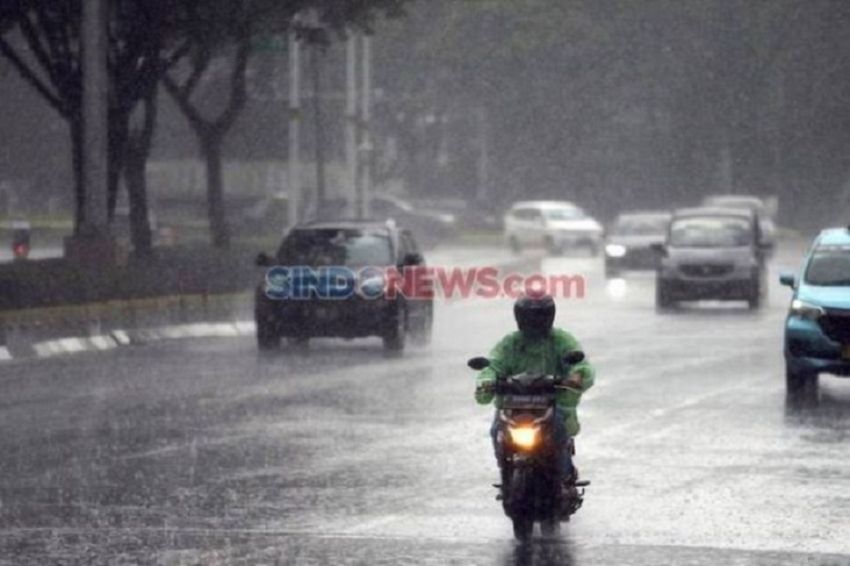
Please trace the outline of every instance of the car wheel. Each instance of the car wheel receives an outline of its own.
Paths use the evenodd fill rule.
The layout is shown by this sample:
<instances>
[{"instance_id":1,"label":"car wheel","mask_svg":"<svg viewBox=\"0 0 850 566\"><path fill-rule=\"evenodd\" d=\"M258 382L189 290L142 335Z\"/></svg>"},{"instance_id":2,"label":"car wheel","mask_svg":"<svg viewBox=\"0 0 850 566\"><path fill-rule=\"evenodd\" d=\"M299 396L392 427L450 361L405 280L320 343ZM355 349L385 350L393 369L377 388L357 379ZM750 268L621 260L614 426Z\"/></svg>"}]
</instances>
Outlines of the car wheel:
<instances>
[{"instance_id":1,"label":"car wheel","mask_svg":"<svg viewBox=\"0 0 850 566\"><path fill-rule=\"evenodd\" d=\"M672 300L668 286L660 279L656 279L656 308L661 311L672 309L675 305L675 301Z\"/></svg>"},{"instance_id":2,"label":"car wheel","mask_svg":"<svg viewBox=\"0 0 850 566\"><path fill-rule=\"evenodd\" d=\"M399 352L404 350L406 343L407 328L406 317L406 312L404 308L399 308L397 314L393 316L389 322L389 327L383 337L383 342L385 350Z\"/></svg>"},{"instance_id":3,"label":"car wheel","mask_svg":"<svg viewBox=\"0 0 850 566\"><path fill-rule=\"evenodd\" d=\"M786 364L786 392L789 397L798 398L806 396L817 396L819 386L817 373L801 371L795 371Z\"/></svg>"},{"instance_id":4,"label":"car wheel","mask_svg":"<svg viewBox=\"0 0 850 566\"><path fill-rule=\"evenodd\" d=\"M309 346L310 338L305 336L287 337L287 344L292 347L300 349L305 349Z\"/></svg>"},{"instance_id":5,"label":"car wheel","mask_svg":"<svg viewBox=\"0 0 850 566\"><path fill-rule=\"evenodd\" d=\"M277 349L280 345L280 336L271 321L258 317L256 321L256 336L258 349L262 351L268 351Z\"/></svg>"},{"instance_id":6,"label":"car wheel","mask_svg":"<svg viewBox=\"0 0 850 566\"><path fill-rule=\"evenodd\" d=\"M426 315L423 316L421 320L411 332L411 338L415 345L423 347L431 344L432 339L433 319L433 315L430 308Z\"/></svg>"},{"instance_id":7,"label":"car wheel","mask_svg":"<svg viewBox=\"0 0 850 566\"><path fill-rule=\"evenodd\" d=\"M509 246L512 252L516 254L520 254L522 250L520 243L516 236L511 236L509 239Z\"/></svg>"},{"instance_id":8,"label":"car wheel","mask_svg":"<svg viewBox=\"0 0 850 566\"><path fill-rule=\"evenodd\" d=\"M760 308L761 304L761 292L757 289L753 291L748 299L748 306L750 310L756 310Z\"/></svg>"},{"instance_id":9,"label":"car wheel","mask_svg":"<svg viewBox=\"0 0 850 566\"><path fill-rule=\"evenodd\" d=\"M563 255L563 246L559 246L555 243L554 239L550 237L546 237L545 242L545 249L549 255Z\"/></svg>"},{"instance_id":10,"label":"car wheel","mask_svg":"<svg viewBox=\"0 0 850 566\"><path fill-rule=\"evenodd\" d=\"M750 293L748 299L748 304L750 309L753 310L760 308L764 295L762 291L761 279L763 278L759 275L750 283Z\"/></svg>"}]
</instances>

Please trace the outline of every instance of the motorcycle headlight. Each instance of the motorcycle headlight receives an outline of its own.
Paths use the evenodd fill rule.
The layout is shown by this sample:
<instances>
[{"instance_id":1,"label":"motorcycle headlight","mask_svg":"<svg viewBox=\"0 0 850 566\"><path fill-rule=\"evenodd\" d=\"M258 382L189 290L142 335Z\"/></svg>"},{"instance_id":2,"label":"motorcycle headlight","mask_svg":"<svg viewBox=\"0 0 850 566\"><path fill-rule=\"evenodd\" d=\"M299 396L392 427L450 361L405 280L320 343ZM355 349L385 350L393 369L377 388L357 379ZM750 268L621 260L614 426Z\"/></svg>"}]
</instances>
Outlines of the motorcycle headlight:
<instances>
[{"instance_id":1,"label":"motorcycle headlight","mask_svg":"<svg viewBox=\"0 0 850 566\"><path fill-rule=\"evenodd\" d=\"M605 248L606 254L610 257L617 258L622 257L626 255L627 249L625 246L618 244L608 244Z\"/></svg>"},{"instance_id":2,"label":"motorcycle headlight","mask_svg":"<svg viewBox=\"0 0 850 566\"><path fill-rule=\"evenodd\" d=\"M517 427L509 427L509 433L513 444L522 449L531 449L537 444L539 431L538 427L526 426L521 426Z\"/></svg>"},{"instance_id":3,"label":"motorcycle headlight","mask_svg":"<svg viewBox=\"0 0 850 566\"><path fill-rule=\"evenodd\" d=\"M816 320L825 313L822 307L798 299L794 299L791 304L790 313L795 316L808 320Z\"/></svg>"}]
</instances>

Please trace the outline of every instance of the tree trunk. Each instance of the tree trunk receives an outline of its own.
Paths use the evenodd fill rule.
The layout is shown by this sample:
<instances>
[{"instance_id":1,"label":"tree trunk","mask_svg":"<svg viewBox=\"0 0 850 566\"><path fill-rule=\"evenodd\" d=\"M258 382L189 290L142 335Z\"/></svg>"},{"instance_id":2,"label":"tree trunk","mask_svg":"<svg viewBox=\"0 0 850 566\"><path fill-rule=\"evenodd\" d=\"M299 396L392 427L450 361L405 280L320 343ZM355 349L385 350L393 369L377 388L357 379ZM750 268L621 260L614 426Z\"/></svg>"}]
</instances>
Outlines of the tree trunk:
<instances>
[{"instance_id":1,"label":"tree trunk","mask_svg":"<svg viewBox=\"0 0 850 566\"><path fill-rule=\"evenodd\" d=\"M107 206L108 216L110 220L114 217L120 180L124 167L125 153L127 149L129 130L129 113L124 110L119 110L110 108L109 112L108 141L107 192Z\"/></svg>"},{"instance_id":2,"label":"tree trunk","mask_svg":"<svg viewBox=\"0 0 850 566\"><path fill-rule=\"evenodd\" d=\"M122 162L128 194L130 213L130 221L131 237L135 257L149 257L152 252L152 234L150 224L146 178L146 164L149 157L155 128L157 109L157 93L155 89L144 99L143 108L144 115L142 124L136 128L131 128L128 119L126 144Z\"/></svg>"},{"instance_id":3,"label":"tree trunk","mask_svg":"<svg viewBox=\"0 0 850 566\"><path fill-rule=\"evenodd\" d=\"M133 253L135 257L147 257L151 255L152 249L152 237L149 220L149 215L145 169L147 159L145 153L137 147L128 146L124 162L124 176L127 188L130 214L129 218Z\"/></svg>"},{"instance_id":4,"label":"tree trunk","mask_svg":"<svg viewBox=\"0 0 850 566\"><path fill-rule=\"evenodd\" d=\"M85 204L85 190L83 184L83 133L81 119L71 118L69 124L71 133L72 151L73 177L75 201L75 208L73 233L75 236L79 235L81 223L83 219Z\"/></svg>"},{"instance_id":5,"label":"tree trunk","mask_svg":"<svg viewBox=\"0 0 850 566\"><path fill-rule=\"evenodd\" d=\"M224 249L230 247L230 232L226 217L224 202L223 169L221 150L223 136L213 132L207 132L202 134L201 147L206 163L207 184L208 188L207 199L211 239L214 247Z\"/></svg>"}]
</instances>

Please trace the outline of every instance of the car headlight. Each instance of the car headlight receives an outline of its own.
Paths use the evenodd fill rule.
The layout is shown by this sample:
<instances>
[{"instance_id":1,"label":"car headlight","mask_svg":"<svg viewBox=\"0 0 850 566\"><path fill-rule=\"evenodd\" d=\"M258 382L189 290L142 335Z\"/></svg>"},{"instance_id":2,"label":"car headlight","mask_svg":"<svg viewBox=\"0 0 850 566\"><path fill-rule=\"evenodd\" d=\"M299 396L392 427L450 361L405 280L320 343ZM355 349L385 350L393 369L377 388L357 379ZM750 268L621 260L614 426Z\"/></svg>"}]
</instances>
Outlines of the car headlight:
<instances>
[{"instance_id":1,"label":"car headlight","mask_svg":"<svg viewBox=\"0 0 850 566\"><path fill-rule=\"evenodd\" d=\"M627 248L625 246L618 244L608 244L605 248L605 252L609 257L618 258L625 256L627 252Z\"/></svg>"},{"instance_id":2,"label":"car headlight","mask_svg":"<svg viewBox=\"0 0 850 566\"><path fill-rule=\"evenodd\" d=\"M794 299L791 304L790 310L790 314L808 320L816 320L825 313L822 307L797 299Z\"/></svg>"}]
</instances>

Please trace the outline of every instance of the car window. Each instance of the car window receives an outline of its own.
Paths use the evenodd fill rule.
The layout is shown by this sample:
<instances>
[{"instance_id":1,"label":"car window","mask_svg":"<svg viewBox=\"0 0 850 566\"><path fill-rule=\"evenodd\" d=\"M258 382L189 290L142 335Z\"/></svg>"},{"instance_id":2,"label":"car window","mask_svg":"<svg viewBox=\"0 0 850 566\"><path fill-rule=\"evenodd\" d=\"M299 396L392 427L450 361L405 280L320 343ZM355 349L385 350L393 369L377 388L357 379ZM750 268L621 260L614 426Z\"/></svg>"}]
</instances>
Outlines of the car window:
<instances>
[{"instance_id":1,"label":"car window","mask_svg":"<svg viewBox=\"0 0 850 566\"><path fill-rule=\"evenodd\" d=\"M613 228L612 233L618 235L653 236L658 236L666 234L669 223L669 219L664 217L622 217L618 219Z\"/></svg>"},{"instance_id":2,"label":"car window","mask_svg":"<svg viewBox=\"0 0 850 566\"><path fill-rule=\"evenodd\" d=\"M562 208L552 209L546 211L545 216L550 220L572 220L584 218L585 214L580 208L574 207L566 207Z\"/></svg>"},{"instance_id":3,"label":"car window","mask_svg":"<svg viewBox=\"0 0 850 566\"><path fill-rule=\"evenodd\" d=\"M514 217L519 220L534 220L540 218L540 212L535 209L518 209L513 212Z\"/></svg>"},{"instance_id":4,"label":"car window","mask_svg":"<svg viewBox=\"0 0 850 566\"><path fill-rule=\"evenodd\" d=\"M753 211L760 216L763 216L767 214L766 208L763 203L755 199L742 198L738 197L714 197L706 199L706 205L727 208L739 208Z\"/></svg>"},{"instance_id":5,"label":"car window","mask_svg":"<svg viewBox=\"0 0 850 566\"><path fill-rule=\"evenodd\" d=\"M698 247L702 248L721 247L737 247L748 246L753 242L752 225L748 220L742 218L724 217L694 217L678 219L673 222L670 232L670 245L677 247Z\"/></svg>"},{"instance_id":6,"label":"car window","mask_svg":"<svg viewBox=\"0 0 850 566\"><path fill-rule=\"evenodd\" d=\"M829 248L816 250L810 260L805 275L805 282L810 285L823 286L850 286L850 248Z\"/></svg>"},{"instance_id":7,"label":"car window","mask_svg":"<svg viewBox=\"0 0 850 566\"><path fill-rule=\"evenodd\" d=\"M414 253L418 253L419 251L415 241L411 233L405 230L401 233L402 252L403 254Z\"/></svg>"},{"instance_id":8,"label":"car window","mask_svg":"<svg viewBox=\"0 0 850 566\"><path fill-rule=\"evenodd\" d=\"M394 263L392 257L392 248L389 237L385 232L356 229L323 229L319 230L299 230L291 234L284 240L278 253L279 260L286 265L297 265L318 266L341 265L349 266L390 265Z\"/></svg>"}]
</instances>

